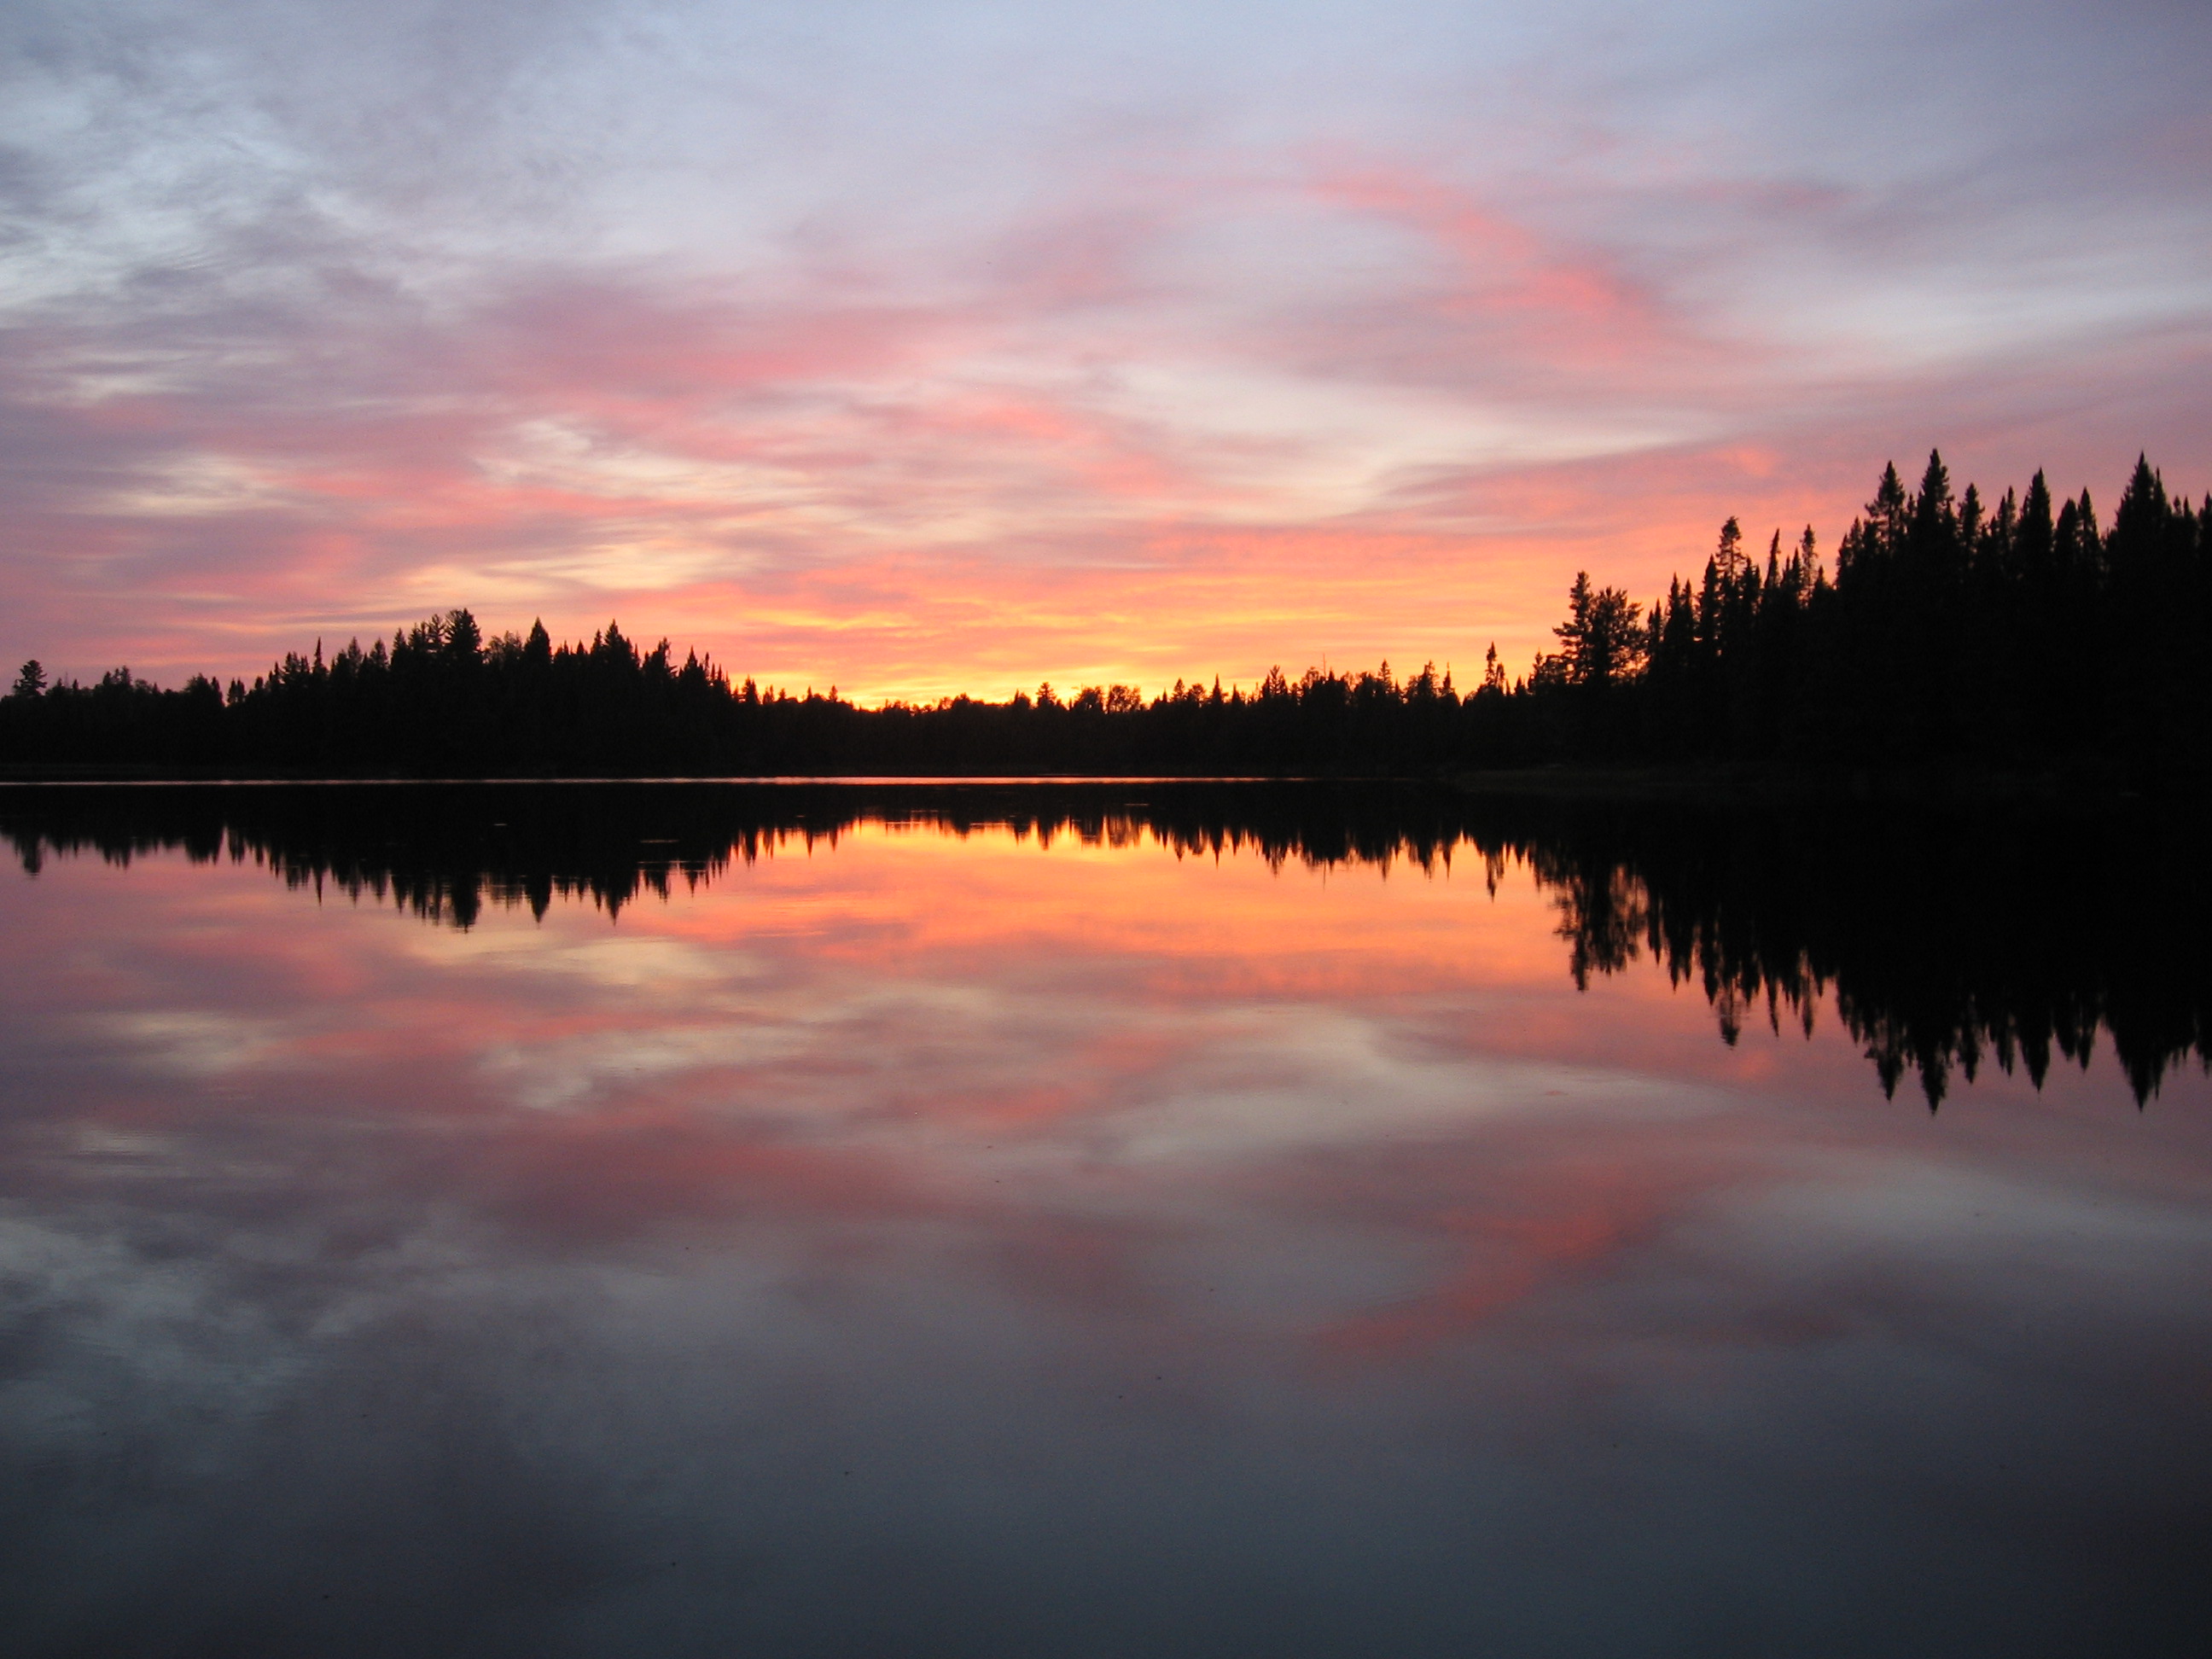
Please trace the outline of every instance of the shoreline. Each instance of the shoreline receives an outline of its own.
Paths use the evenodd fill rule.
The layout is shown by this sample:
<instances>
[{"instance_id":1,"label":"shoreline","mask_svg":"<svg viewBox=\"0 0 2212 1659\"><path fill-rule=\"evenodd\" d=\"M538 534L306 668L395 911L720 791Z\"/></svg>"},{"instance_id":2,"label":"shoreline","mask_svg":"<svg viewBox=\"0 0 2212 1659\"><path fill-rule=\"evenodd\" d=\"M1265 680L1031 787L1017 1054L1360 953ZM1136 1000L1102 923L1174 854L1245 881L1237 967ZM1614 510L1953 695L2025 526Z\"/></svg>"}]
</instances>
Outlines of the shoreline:
<instances>
[{"instance_id":1,"label":"shoreline","mask_svg":"<svg viewBox=\"0 0 2212 1659\"><path fill-rule=\"evenodd\" d=\"M691 775L550 774L436 776L390 773L277 772L86 763L64 766L0 765L0 790L122 787L441 787L613 786L887 788L1092 788L1140 787L1304 787L1436 788L1466 796L1610 803L1740 806L1822 804L2009 805L2078 808L2212 801L2212 773L2196 770L2133 780L2111 763L2027 771L1959 767L1877 769L1703 764L1677 766L1565 764L1404 775L1150 775L1058 773Z\"/></svg>"}]
</instances>

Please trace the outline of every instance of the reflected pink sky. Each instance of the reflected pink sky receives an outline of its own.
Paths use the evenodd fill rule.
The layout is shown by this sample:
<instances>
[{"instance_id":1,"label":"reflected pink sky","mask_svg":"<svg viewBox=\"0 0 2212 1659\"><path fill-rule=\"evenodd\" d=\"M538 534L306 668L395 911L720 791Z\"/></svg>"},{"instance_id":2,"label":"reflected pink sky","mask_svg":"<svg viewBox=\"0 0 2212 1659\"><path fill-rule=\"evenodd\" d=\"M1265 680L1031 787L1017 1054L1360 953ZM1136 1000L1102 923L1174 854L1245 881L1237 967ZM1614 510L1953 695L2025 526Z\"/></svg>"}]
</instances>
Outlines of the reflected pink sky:
<instances>
[{"instance_id":1,"label":"reflected pink sky","mask_svg":"<svg viewBox=\"0 0 2212 1659\"><path fill-rule=\"evenodd\" d=\"M1274 869L1256 855L1186 858L1141 835L1120 846L872 823L810 850L801 843L620 915L562 900L543 920L495 905L468 932L281 886L252 865L193 867L161 855L123 870L69 858L10 886L9 1006L15 1036L79 1073L19 1126L64 1182L202 1159L240 1135L352 1164L400 1207L457 1206L586 1249L679 1225L770 1215L827 1249L879 1228L988 1256L1004 1273L1180 1320L1194 1276L1218 1278L1203 1316L1316 1352L1376 1353L1448 1341L1686 1242L1812 1200L1838 1226L1881 1229L1899 1190L1918 1192L1968 1234L1967 1197L2033 1231L2040 1179L2004 1167L2014 1147L2039 1160L2094 1146L2098 1179L2153 1209L2201 1192L2212 1145L2205 1080L2190 1067L2139 1115L2105 1050L2085 1073L2062 1065L2043 1094L2002 1076L1962 1089L1937 1118L1876 1091L1867 1060L1824 1006L1809 1041L1790 1019L1723 1045L1703 995L1644 963L1576 991L1554 902L1524 867Z\"/></svg>"},{"instance_id":2,"label":"reflected pink sky","mask_svg":"<svg viewBox=\"0 0 2212 1659\"><path fill-rule=\"evenodd\" d=\"M52 856L0 897L0 1599L29 1654L215 1644L303 1653L867 1651L1342 1654L1382 1636L1394 1653L1722 1651L1731 1631L1767 1651L2014 1654L2121 1628L2137 1653L2187 1652L2200 1585L2212 1277L2212 1085L2188 1066L2141 1113L2112 1062L1955 1086L1940 1112L1889 1099L1833 1018L1723 1043L1705 998L1644 961L1577 992L1553 901L1522 866L1273 867L1254 854L1180 858L1147 835L1085 842L871 823L623 907L488 908L470 930L286 885L252 862Z\"/></svg>"}]
</instances>

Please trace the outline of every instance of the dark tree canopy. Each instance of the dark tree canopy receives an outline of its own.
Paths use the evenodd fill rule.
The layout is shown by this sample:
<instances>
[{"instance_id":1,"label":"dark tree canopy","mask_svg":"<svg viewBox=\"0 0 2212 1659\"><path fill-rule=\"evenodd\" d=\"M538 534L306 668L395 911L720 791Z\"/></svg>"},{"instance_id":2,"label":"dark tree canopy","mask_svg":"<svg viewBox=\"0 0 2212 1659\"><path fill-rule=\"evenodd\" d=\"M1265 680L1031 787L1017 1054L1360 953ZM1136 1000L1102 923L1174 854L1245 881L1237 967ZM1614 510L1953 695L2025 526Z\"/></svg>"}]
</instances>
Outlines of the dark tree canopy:
<instances>
[{"instance_id":1,"label":"dark tree canopy","mask_svg":"<svg viewBox=\"0 0 2212 1659\"><path fill-rule=\"evenodd\" d=\"M1731 517L1702 568L1644 606L1577 573L1553 652L1513 680L1491 651L1480 684L1462 694L1449 672L1272 671L1253 689L1192 679L1149 699L1122 684L863 708L836 695L767 690L664 640L644 650L612 622L589 641L556 645L542 624L489 638L469 610L455 609L362 647L289 654L251 684L197 678L166 691L118 667L93 685L49 684L39 662L26 663L0 709L0 765L290 775L1180 775L1411 776L1559 762L1717 763L1856 769L2094 767L2139 778L2203 772L2212 720L2212 496L2194 507L2141 458L2106 529L2088 494L2056 502L2042 474L1990 505L1972 483L1959 495L1940 454L1931 453L1914 489L1891 464L1825 567L1814 529L1771 535L1761 557Z\"/></svg>"}]
</instances>

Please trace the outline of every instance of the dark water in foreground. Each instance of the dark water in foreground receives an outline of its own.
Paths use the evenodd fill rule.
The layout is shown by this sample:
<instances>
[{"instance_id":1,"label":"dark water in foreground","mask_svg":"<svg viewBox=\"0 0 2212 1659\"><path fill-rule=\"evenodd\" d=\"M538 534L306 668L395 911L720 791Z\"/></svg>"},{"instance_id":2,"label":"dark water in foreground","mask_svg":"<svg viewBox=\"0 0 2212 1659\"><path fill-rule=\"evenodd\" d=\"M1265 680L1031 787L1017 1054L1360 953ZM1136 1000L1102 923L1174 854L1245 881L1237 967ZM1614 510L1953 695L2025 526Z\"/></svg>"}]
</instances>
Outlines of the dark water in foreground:
<instances>
[{"instance_id":1,"label":"dark water in foreground","mask_svg":"<svg viewBox=\"0 0 2212 1659\"><path fill-rule=\"evenodd\" d=\"M1126 785L1078 789L460 788L0 790L0 1645L13 1654L2196 1654L2212 1604L2212 1090L2204 1070L2212 913L2195 826L2110 817L2043 823L1548 808L1305 789Z\"/></svg>"}]
</instances>

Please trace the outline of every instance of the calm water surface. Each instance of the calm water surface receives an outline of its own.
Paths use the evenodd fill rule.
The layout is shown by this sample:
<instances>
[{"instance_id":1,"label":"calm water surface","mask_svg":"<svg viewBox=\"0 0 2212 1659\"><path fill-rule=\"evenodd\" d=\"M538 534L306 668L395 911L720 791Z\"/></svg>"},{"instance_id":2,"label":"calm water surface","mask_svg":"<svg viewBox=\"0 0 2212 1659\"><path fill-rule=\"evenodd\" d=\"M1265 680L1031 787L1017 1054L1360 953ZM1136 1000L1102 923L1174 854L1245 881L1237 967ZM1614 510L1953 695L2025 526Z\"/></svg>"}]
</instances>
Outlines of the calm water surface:
<instances>
[{"instance_id":1,"label":"calm water surface","mask_svg":"<svg viewBox=\"0 0 2212 1659\"><path fill-rule=\"evenodd\" d=\"M1862 872L1822 842L1790 884L1790 826L1468 820L1428 806L1289 807L1128 787L860 796L386 792L300 808L301 792L9 793L0 912L0 1620L12 1654L2144 1654L2202 1652L2212 1606L2212 1131L2197 910L2127 845L1920 824ZM1951 897L1885 891L1932 865ZM1971 884L1996 860L2008 902Z\"/></svg>"}]
</instances>

